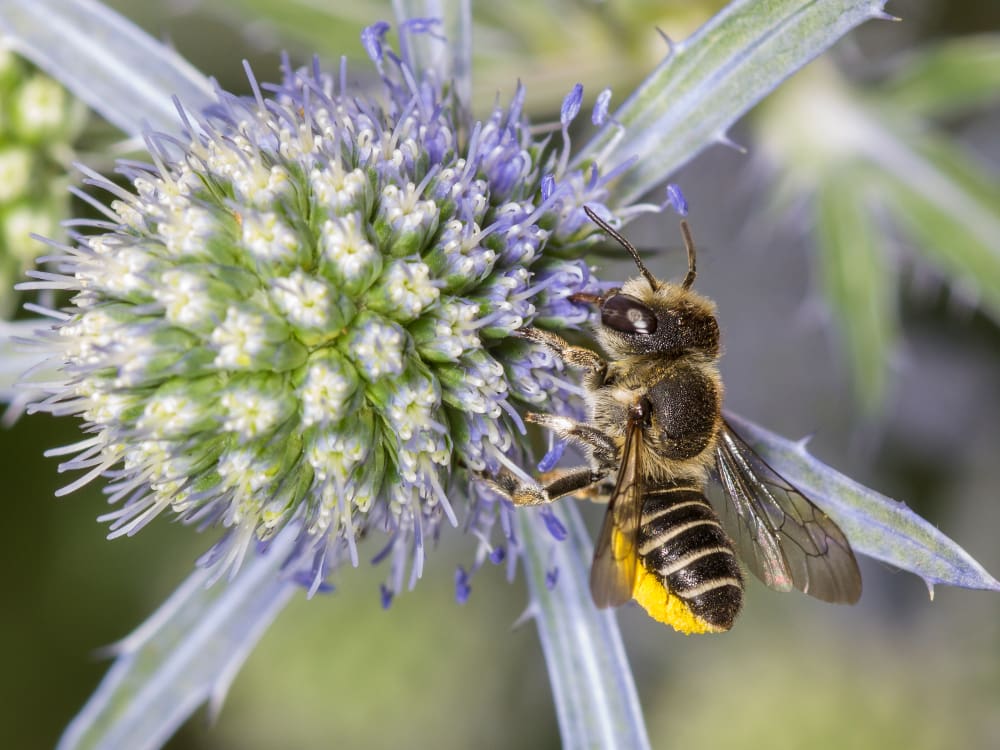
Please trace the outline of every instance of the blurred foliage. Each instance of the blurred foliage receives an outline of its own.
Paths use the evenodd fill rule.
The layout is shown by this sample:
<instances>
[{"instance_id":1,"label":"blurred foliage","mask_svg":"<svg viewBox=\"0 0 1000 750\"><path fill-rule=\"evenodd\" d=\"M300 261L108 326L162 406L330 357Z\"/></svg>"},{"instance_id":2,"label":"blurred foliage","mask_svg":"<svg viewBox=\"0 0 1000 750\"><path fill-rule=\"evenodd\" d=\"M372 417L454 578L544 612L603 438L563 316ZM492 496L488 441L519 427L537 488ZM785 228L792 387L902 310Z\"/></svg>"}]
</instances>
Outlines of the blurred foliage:
<instances>
[{"instance_id":1,"label":"blurred foliage","mask_svg":"<svg viewBox=\"0 0 1000 750\"><path fill-rule=\"evenodd\" d=\"M10 318L16 310L19 297L12 287L34 263L34 259L44 251L45 246L28 237L31 232L58 239L62 233L60 222L69 217L70 200L67 171L74 154L73 143L80 134L86 121L86 110L58 84L0 45L0 318Z\"/></svg>"},{"instance_id":2,"label":"blurred foliage","mask_svg":"<svg viewBox=\"0 0 1000 750\"><path fill-rule=\"evenodd\" d=\"M957 114L996 105L1000 97L1000 40L994 33L966 36L930 44L923 49L903 52L894 61L892 74L878 85L876 95L894 109L907 112L914 116L951 118Z\"/></svg>"},{"instance_id":3,"label":"blurred foliage","mask_svg":"<svg viewBox=\"0 0 1000 750\"><path fill-rule=\"evenodd\" d=\"M831 750L850 748L854 750L939 750L946 747L982 747L982 726L970 720L973 712L962 711L963 698L946 699L945 685L955 686L955 675L939 670L934 690L923 684L907 663L921 660L920 645L907 638L892 639L890 633L859 632L859 641L848 642L845 634L818 627L798 633L787 624L773 623L769 631L780 646L780 655L747 647L732 651L727 659L713 659L712 671L701 669L692 654L680 655L677 667L687 678L666 681L658 698L686 720L658 723L655 716L650 719L651 733L669 734L671 747L692 747L704 742L707 726L713 726L711 747ZM721 683L730 689L717 689Z\"/></svg>"},{"instance_id":4,"label":"blurred foliage","mask_svg":"<svg viewBox=\"0 0 1000 750\"><path fill-rule=\"evenodd\" d=\"M779 174L772 214L778 215L812 203L813 229L819 253L818 274L825 299L833 315L851 365L856 392L869 411L881 406L891 383L887 369L898 348L898 289L905 264L893 236L900 236L905 247L936 268L944 282L1000 322L1000 172L951 137L943 124L1000 102L1000 35L954 39L905 56L886 79L869 84L852 82L827 59L819 60L799 73L761 106L753 118L755 140L765 161Z\"/></svg>"}]
</instances>

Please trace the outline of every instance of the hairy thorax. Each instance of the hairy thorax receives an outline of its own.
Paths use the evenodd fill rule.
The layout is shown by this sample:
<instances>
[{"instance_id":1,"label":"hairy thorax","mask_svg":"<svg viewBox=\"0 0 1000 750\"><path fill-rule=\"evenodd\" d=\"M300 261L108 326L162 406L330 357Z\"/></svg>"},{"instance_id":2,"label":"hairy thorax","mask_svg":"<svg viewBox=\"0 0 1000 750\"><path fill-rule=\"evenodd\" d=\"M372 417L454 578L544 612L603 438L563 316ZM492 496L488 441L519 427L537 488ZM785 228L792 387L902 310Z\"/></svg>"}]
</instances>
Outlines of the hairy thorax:
<instances>
[{"instance_id":1,"label":"hairy thorax","mask_svg":"<svg viewBox=\"0 0 1000 750\"><path fill-rule=\"evenodd\" d=\"M595 425L614 438L621 453L631 409L643 399L647 399L648 420L643 427L643 472L650 485L690 478L701 485L712 462L716 438L721 422L722 385L714 359L705 356L689 355L677 359L636 356L610 363L602 382L592 382L591 416Z\"/></svg>"}]
</instances>

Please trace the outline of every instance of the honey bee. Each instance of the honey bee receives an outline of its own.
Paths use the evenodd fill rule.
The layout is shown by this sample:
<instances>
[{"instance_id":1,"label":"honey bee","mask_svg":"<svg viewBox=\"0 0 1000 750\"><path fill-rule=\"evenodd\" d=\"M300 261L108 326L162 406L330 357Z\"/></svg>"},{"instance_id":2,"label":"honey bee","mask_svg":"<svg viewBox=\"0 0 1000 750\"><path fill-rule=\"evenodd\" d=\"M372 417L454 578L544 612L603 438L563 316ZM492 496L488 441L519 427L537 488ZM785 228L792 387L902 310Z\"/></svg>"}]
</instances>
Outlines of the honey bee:
<instances>
[{"instance_id":1,"label":"honey bee","mask_svg":"<svg viewBox=\"0 0 1000 750\"><path fill-rule=\"evenodd\" d=\"M756 454L725 420L722 412L723 386L718 370L720 335L714 303L691 289L696 276L696 251L687 222L680 222L688 259L688 272L680 284L658 281L642 262L637 249L589 208L584 208L591 220L630 253L641 275L601 295L576 294L574 301L598 305L601 317L594 334L609 360L586 348L571 345L556 334L531 327L519 330L518 336L548 347L570 367L582 370L590 414L589 424L550 414L529 414L526 418L581 448L588 458L588 466L546 473L541 484L504 469L491 481L517 505L536 505L613 483L603 524L596 542L590 580L591 593L597 607L615 607L634 599L655 619L686 633L729 631L742 606L744 583L736 552L751 571L771 588L786 591L794 588L826 602L855 603L862 587L858 565L844 534L828 516ZM722 518L718 516L705 495L711 496Z\"/></svg>"}]
</instances>

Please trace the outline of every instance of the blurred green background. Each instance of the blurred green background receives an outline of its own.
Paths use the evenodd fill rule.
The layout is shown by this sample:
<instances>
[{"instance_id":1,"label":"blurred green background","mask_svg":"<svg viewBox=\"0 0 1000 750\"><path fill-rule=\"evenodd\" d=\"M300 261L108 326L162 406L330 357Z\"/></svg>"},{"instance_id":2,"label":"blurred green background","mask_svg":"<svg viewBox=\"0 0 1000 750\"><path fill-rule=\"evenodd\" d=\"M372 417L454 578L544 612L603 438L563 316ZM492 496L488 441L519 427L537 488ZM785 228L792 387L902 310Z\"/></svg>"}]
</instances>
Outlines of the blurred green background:
<instances>
[{"instance_id":1,"label":"blurred green background","mask_svg":"<svg viewBox=\"0 0 1000 750\"><path fill-rule=\"evenodd\" d=\"M889 394L874 411L861 405L847 360L817 294L819 260L806 213L769 206L773 182L755 157L752 132L743 126L733 135L751 154L715 147L675 176L688 198L699 255L699 289L718 302L726 349L723 365L728 407L790 438L814 432L813 452L845 473L909 504L966 548L994 575L1000 574L1000 397L1000 330L977 306L948 293L937 272L896 236L891 251L901 256L897 313L901 337L891 358ZM744 613L733 632L721 637L680 637L629 607L619 613L654 748L1000 748L1000 595L941 587L931 603L921 580L864 560L865 594L856 608L835 608L798 595L780 595L752 583ZM276 621L240 673L214 726L199 712L168 746L172 748L554 748L559 741L543 659L532 624L511 628L527 601L522 580L508 586L499 568L480 570L467 605L454 604L453 569L471 559L473 544L451 533L427 564L421 584L382 612L377 589L385 570L364 565L336 576L337 592L308 602L301 596ZM95 651L133 629L181 582L212 539L161 519L132 539L107 542L96 518L106 507L96 486L57 501L52 492L66 482L42 451L77 440L76 424L29 416L0 434L6 487L6 532L0 560L7 575L0 637L8 654L0 678L0 748L48 748L98 683L108 664ZM536 122L553 118L564 92L579 79L592 94L613 83L620 98L651 68L663 48L654 25L681 39L712 9L711 4L577 1L548 3L560 26L535 22L522 3L506 17L477 2L477 90L488 105L499 86L508 96L517 77L525 81ZM330 1L321 10L327 26L295 10L308 4L247 0L145 4L112 3L234 91L247 89L239 61L246 56L262 80L277 77L277 50L288 47L301 61L316 44L330 60L338 49L357 59L359 28L389 12ZM893 52L951 37L1000 29L1000 5L916 1L889 6L905 23L867 25L837 50L853 67L879 69ZM1000 118L995 108L943 123L995 175L1000 163ZM656 248L673 229L668 217L647 217L628 227L639 247ZM648 261L664 275L680 275L683 265L679 235L673 247ZM608 264L602 276L621 279L633 273L626 264Z\"/></svg>"}]
</instances>

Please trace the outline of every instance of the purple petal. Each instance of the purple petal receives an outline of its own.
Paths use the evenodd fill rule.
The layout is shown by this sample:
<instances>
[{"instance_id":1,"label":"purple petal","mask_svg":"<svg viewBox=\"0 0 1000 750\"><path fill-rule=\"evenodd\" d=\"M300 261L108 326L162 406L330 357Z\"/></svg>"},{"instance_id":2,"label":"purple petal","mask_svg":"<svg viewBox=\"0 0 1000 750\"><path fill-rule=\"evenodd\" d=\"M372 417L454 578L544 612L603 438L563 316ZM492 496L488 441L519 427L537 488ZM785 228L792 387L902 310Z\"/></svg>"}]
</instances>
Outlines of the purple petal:
<instances>
[{"instance_id":1,"label":"purple petal","mask_svg":"<svg viewBox=\"0 0 1000 750\"><path fill-rule=\"evenodd\" d=\"M560 118L561 124L565 127L576 118L581 108L583 92L583 85L578 83L565 98L562 104Z\"/></svg>"},{"instance_id":2,"label":"purple petal","mask_svg":"<svg viewBox=\"0 0 1000 750\"><path fill-rule=\"evenodd\" d=\"M667 204L671 206L676 213L681 216L686 216L688 213L688 206L685 198L679 186L673 183L669 183L666 188L666 192Z\"/></svg>"}]
</instances>

